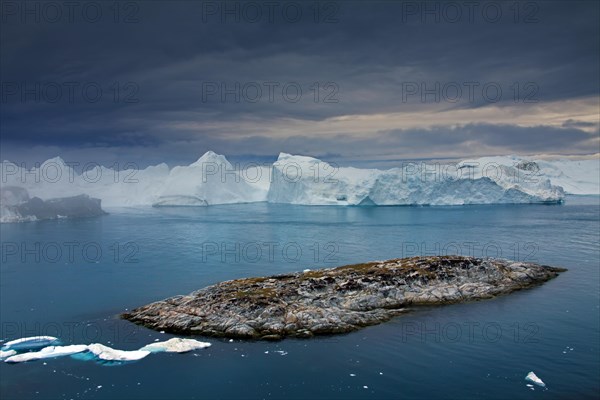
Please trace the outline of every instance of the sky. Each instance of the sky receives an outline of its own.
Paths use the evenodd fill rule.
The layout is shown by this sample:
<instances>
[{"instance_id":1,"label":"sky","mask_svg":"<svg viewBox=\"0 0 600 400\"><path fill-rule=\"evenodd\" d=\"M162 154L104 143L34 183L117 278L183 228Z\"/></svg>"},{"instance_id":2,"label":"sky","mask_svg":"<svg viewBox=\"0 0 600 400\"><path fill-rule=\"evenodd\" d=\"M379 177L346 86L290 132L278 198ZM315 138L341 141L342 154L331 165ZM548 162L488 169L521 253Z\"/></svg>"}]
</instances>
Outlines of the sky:
<instances>
[{"instance_id":1,"label":"sky","mask_svg":"<svg viewBox=\"0 0 600 400\"><path fill-rule=\"evenodd\" d=\"M187 165L210 149L233 160L275 160L279 152L314 156L343 165L394 166L402 160L469 158L488 155L535 154L585 155L600 152L599 110L600 100L600 14L598 1L456 1L152 1L1 1L0 9L0 158L30 165L58 155L72 162L121 163Z\"/></svg>"}]
</instances>

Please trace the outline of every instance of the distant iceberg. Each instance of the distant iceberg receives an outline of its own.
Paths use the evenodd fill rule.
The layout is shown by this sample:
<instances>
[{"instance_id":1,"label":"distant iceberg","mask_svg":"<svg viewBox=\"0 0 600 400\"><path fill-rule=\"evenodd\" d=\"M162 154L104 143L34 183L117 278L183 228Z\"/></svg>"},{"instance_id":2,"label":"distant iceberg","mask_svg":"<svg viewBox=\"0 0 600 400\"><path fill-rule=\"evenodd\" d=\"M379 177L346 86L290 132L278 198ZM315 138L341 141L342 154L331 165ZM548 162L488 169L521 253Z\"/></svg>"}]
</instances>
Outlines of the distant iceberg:
<instances>
[{"instance_id":1,"label":"distant iceberg","mask_svg":"<svg viewBox=\"0 0 600 400\"><path fill-rule=\"evenodd\" d=\"M496 165L493 172L486 171L483 165L473 163L469 164L465 163L452 168L443 168L439 165L431 166L424 164L408 164L403 167L386 170L368 169L359 169L350 167L338 168L315 158L291 155L282 153L273 166L273 177L268 196L268 202L313 205L452 205L475 204L536 203L557 203L563 201L565 193L561 187L554 186L546 178L525 179L514 166Z\"/></svg>"},{"instance_id":2,"label":"distant iceberg","mask_svg":"<svg viewBox=\"0 0 600 400\"><path fill-rule=\"evenodd\" d=\"M596 156L582 160L535 158L528 159L516 156L485 157L453 163L405 163L401 167L384 170L347 167L340 168L316 158L282 153L273 165L250 164L245 166L233 165L222 155L209 151L192 164L170 168L165 164L138 169L115 170L99 166L80 174L59 157L48 160L36 168L28 170L8 161L1 162L2 182L0 202L0 222L8 222L100 213L100 204L105 207L154 206L207 206L221 204L264 202L312 205L340 205L363 206L392 205L439 205L537 203L557 203L562 201L566 194L585 194L600 195L600 159Z\"/></svg>"},{"instance_id":3,"label":"distant iceberg","mask_svg":"<svg viewBox=\"0 0 600 400\"><path fill-rule=\"evenodd\" d=\"M106 214L102 209L100 199L92 198L85 194L69 197L56 198L45 200L36 197L30 198L26 189L13 186L1 188L0 201L0 222L12 222L31 221L62 218L73 218L98 216Z\"/></svg>"}]
</instances>

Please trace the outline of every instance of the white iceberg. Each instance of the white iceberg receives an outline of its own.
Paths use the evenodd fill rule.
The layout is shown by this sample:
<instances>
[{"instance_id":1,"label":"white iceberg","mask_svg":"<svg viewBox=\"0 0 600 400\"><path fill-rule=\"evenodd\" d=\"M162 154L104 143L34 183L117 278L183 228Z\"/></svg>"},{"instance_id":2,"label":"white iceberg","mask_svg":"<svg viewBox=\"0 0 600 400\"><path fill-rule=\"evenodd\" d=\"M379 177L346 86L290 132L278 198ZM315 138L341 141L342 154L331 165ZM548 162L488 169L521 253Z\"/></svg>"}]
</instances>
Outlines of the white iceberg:
<instances>
[{"instance_id":1,"label":"white iceberg","mask_svg":"<svg viewBox=\"0 0 600 400\"><path fill-rule=\"evenodd\" d=\"M19 363L42 359L60 357L80 353L88 350L88 346L84 345L70 345L66 346L51 346L45 347L39 351L35 352L28 352L10 356L4 361L7 363Z\"/></svg>"},{"instance_id":2,"label":"white iceberg","mask_svg":"<svg viewBox=\"0 0 600 400\"><path fill-rule=\"evenodd\" d=\"M36 336L32 337L27 337L14 340L5 343L2 347L3 350L14 350L18 351L23 350L27 350L49 346L58 342L58 338L51 336Z\"/></svg>"},{"instance_id":3,"label":"white iceberg","mask_svg":"<svg viewBox=\"0 0 600 400\"><path fill-rule=\"evenodd\" d=\"M24 217L18 210L35 197L45 202L51 199L74 197L84 195L101 200L103 207L156 206L199 206L267 201L271 202L310 205L440 205L560 202L566 194L600 195L600 159L598 155L578 158L499 156L444 163L406 163L397 168L385 170L347 167L339 168L315 158L281 153L272 167L253 163L232 165L224 156L209 151L192 164L170 169L165 163L139 170L125 164L126 169L97 166L88 170L83 164L76 167L58 157L48 160L35 168L28 169L7 161L0 163L1 174L3 178L0 196L0 222L11 222L36 219L36 213ZM71 202L53 205L57 215L65 215Z\"/></svg>"},{"instance_id":4,"label":"white iceberg","mask_svg":"<svg viewBox=\"0 0 600 400\"><path fill-rule=\"evenodd\" d=\"M526 380L535 384L541 387L546 387L545 383L532 371L526 375L525 380Z\"/></svg>"},{"instance_id":5,"label":"white iceberg","mask_svg":"<svg viewBox=\"0 0 600 400\"><path fill-rule=\"evenodd\" d=\"M154 204L158 206L201 206L215 204L223 204L240 203L264 201L266 197L266 190L262 186L249 184L240 167L236 168L223 156L210 151L195 162L185 167L174 167L170 172L164 183L164 189L160 196Z\"/></svg>"},{"instance_id":6,"label":"white iceberg","mask_svg":"<svg viewBox=\"0 0 600 400\"><path fill-rule=\"evenodd\" d=\"M141 348L140 351L148 351L153 353L164 352L171 352L182 353L204 348L210 347L212 343L198 341L193 339L172 338L166 341L160 342L155 342L147 345Z\"/></svg>"},{"instance_id":7,"label":"white iceberg","mask_svg":"<svg viewBox=\"0 0 600 400\"><path fill-rule=\"evenodd\" d=\"M564 194L562 188L552 185L548 179L525 179L516 167L495 164L495 170L491 172L475 163L464 163L456 165L444 165L408 164L400 168L386 170L368 169L359 169L350 167L338 168L315 158L291 155L282 153L273 166L273 178L268 195L268 202L313 205L453 205L476 204L529 203L556 203L563 200Z\"/></svg>"},{"instance_id":8,"label":"white iceberg","mask_svg":"<svg viewBox=\"0 0 600 400\"><path fill-rule=\"evenodd\" d=\"M142 359L149 355L151 353L148 351L136 350L131 351L127 351L114 349L104 345L98 343L94 343L87 346L88 350L95 356L100 360L107 361L134 361Z\"/></svg>"}]
</instances>

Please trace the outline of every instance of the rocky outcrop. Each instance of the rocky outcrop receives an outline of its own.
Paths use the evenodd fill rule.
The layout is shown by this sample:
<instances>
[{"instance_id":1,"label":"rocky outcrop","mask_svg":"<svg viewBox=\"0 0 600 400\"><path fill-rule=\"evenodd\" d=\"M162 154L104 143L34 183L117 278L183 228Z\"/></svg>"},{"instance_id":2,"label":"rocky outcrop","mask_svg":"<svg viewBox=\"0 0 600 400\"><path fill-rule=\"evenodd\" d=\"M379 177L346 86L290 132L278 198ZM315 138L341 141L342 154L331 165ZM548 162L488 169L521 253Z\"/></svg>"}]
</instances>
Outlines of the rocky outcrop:
<instances>
[{"instance_id":1,"label":"rocky outcrop","mask_svg":"<svg viewBox=\"0 0 600 400\"><path fill-rule=\"evenodd\" d=\"M177 296L140 307L122 315L125 319L150 328L169 332L238 338L279 339L287 336L298 337L347 332L386 321L414 306L444 304L489 298L538 284L555 277L565 269L498 259L486 259L456 256L437 256L407 258L361 264L275 276L239 279L220 283L183 296Z\"/></svg>"}]
</instances>

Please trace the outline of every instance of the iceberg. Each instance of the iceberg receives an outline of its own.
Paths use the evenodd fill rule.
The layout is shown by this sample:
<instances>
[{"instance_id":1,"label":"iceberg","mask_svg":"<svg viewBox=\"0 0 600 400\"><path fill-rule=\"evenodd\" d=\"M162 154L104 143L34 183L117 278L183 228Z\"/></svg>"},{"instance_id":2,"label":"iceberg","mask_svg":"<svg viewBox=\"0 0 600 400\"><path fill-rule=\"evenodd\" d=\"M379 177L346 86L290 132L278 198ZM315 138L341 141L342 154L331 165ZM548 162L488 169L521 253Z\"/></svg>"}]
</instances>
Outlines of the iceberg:
<instances>
[{"instance_id":1,"label":"iceberg","mask_svg":"<svg viewBox=\"0 0 600 400\"><path fill-rule=\"evenodd\" d=\"M35 352L28 352L10 356L4 361L7 363L18 363L32 361L42 359L60 357L80 353L88 350L88 346L84 345L69 345L67 346L51 346L45 347L39 351Z\"/></svg>"},{"instance_id":2,"label":"iceberg","mask_svg":"<svg viewBox=\"0 0 600 400\"><path fill-rule=\"evenodd\" d=\"M48 160L34 168L28 169L8 161L0 163L2 182L0 193L0 222L16 222L63 216L95 215L100 213L100 207L191 206L260 202L319 205L377 206L384 205L442 205L532 203L557 203L562 201L566 194L587 195L600 195L600 158L596 155L575 159L544 156L526 158L517 156L497 156L442 163L406 163L399 167L385 170L348 167L339 168L331 164L312 157L281 153L276 162L268 166L251 163L244 166L230 164L225 156L209 151L192 164L170 168L164 163L142 169L113 169L98 165L91 169L82 169L80 173L59 157Z\"/></svg>"},{"instance_id":3,"label":"iceberg","mask_svg":"<svg viewBox=\"0 0 600 400\"><path fill-rule=\"evenodd\" d=\"M545 383L532 371L526 375L525 380L533 383L541 387L546 387Z\"/></svg>"},{"instance_id":4,"label":"iceberg","mask_svg":"<svg viewBox=\"0 0 600 400\"><path fill-rule=\"evenodd\" d=\"M564 192L561 187L553 186L548 179L524 179L515 166L497 165L492 173L474 163L463 163L453 166L408 164L402 167L387 170L367 169L359 169L350 167L338 168L315 158L282 153L273 165L273 178L268 195L268 202L313 205L450 205L477 204L528 203L560 203L564 198Z\"/></svg>"},{"instance_id":5,"label":"iceberg","mask_svg":"<svg viewBox=\"0 0 600 400\"><path fill-rule=\"evenodd\" d=\"M27 337L14 340L7 342L2 346L2 350L13 350L17 351L26 350L45 347L49 346L58 342L58 338L51 336L36 336L32 337Z\"/></svg>"},{"instance_id":6,"label":"iceberg","mask_svg":"<svg viewBox=\"0 0 600 400\"><path fill-rule=\"evenodd\" d=\"M203 206L213 204L225 204L264 201L267 192L259 186L248 183L239 168L235 168L224 156L209 151L195 162L186 167L173 167L164 183L164 189L159 198L153 205L158 206Z\"/></svg>"},{"instance_id":7,"label":"iceberg","mask_svg":"<svg viewBox=\"0 0 600 400\"><path fill-rule=\"evenodd\" d=\"M37 197L29 198L27 190L22 188L14 187L6 187L2 189L2 200L0 203L0 222L15 222L30 221L63 218L74 218L100 216L106 214L102 209L100 199L92 198L87 195L83 194L71 197L56 198L44 200Z\"/></svg>"},{"instance_id":8,"label":"iceberg","mask_svg":"<svg viewBox=\"0 0 600 400\"><path fill-rule=\"evenodd\" d=\"M149 351L139 350L127 351L121 350L117 350L104 345L97 343L87 345L87 349L98 359L104 361L134 361L142 359L149 355L151 353Z\"/></svg>"},{"instance_id":9,"label":"iceberg","mask_svg":"<svg viewBox=\"0 0 600 400\"><path fill-rule=\"evenodd\" d=\"M173 338L163 342L158 342L152 343L141 348L140 351L148 351L153 353L164 352L171 352L182 353L204 348L210 347L211 343L206 342L202 342L192 339Z\"/></svg>"}]
</instances>

